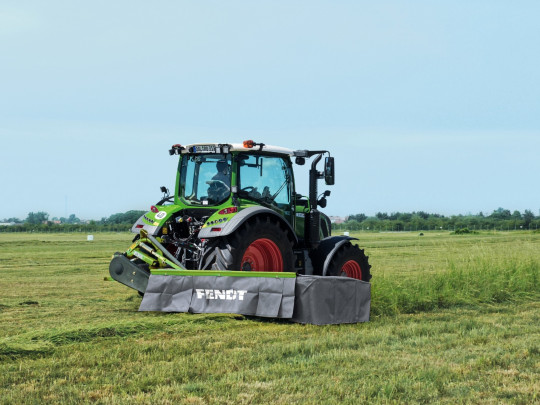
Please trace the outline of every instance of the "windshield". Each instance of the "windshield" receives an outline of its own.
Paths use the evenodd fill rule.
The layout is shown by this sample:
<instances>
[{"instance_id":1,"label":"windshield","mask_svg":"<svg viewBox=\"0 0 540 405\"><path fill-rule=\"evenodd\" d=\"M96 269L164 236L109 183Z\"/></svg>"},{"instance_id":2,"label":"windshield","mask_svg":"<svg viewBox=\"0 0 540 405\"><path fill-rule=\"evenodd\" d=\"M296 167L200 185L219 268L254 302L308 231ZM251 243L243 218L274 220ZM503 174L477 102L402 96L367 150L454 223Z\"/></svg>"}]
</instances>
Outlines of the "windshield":
<instances>
[{"instance_id":1,"label":"windshield","mask_svg":"<svg viewBox=\"0 0 540 405\"><path fill-rule=\"evenodd\" d=\"M179 194L185 199L188 204L199 205L217 205L225 201L230 196L230 178L231 154L186 154L182 156Z\"/></svg>"}]
</instances>

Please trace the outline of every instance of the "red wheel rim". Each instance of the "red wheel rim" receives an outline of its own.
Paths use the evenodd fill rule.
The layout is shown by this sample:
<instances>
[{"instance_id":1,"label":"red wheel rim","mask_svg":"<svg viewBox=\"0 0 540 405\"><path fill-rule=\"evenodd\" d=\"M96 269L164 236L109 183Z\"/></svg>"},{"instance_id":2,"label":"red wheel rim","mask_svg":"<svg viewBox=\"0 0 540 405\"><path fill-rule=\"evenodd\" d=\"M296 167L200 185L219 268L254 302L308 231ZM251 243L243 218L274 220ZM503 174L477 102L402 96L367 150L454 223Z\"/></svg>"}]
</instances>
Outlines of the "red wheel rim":
<instances>
[{"instance_id":1,"label":"red wheel rim","mask_svg":"<svg viewBox=\"0 0 540 405\"><path fill-rule=\"evenodd\" d=\"M276 244L272 240L263 238L254 241L246 250L241 261L241 270L252 271L283 272L283 261L281 252Z\"/></svg>"},{"instance_id":2,"label":"red wheel rim","mask_svg":"<svg viewBox=\"0 0 540 405\"><path fill-rule=\"evenodd\" d=\"M360 265L355 261L354 260L350 260L346 262L345 262L342 267L342 272L343 272L348 276L346 277L354 278L360 280L362 280L362 273Z\"/></svg>"}]
</instances>

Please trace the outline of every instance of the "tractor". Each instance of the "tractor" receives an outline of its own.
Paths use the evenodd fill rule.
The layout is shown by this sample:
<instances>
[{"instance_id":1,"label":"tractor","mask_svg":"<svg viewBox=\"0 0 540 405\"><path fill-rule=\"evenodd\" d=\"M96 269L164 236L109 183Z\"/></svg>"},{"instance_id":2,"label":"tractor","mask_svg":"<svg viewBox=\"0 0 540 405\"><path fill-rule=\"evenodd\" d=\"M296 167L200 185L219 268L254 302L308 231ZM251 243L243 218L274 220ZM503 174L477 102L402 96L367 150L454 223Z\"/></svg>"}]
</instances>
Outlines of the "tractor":
<instances>
[{"instance_id":1,"label":"tractor","mask_svg":"<svg viewBox=\"0 0 540 405\"><path fill-rule=\"evenodd\" d=\"M211 143L172 146L169 152L171 156L180 156L174 194L170 196L168 188L162 187L163 198L133 224L132 231L136 236L127 252L114 254L109 268L111 276L118 281L144 294L151 272L170 268L185 270L233 270L247 272L294 272L301 275L332 276L344 276L364 281L371 280L370 267L365 251L350 242L355 239L346 235L332 236L330 219L318 209L324 208L331 193L327 190L319 194L318 182L323 179L327 185L333 185L335 176L334 159L327 150L293 150L248 140L241 144ZM309 196L304 196L296 191L292 164L303 165L312 158L309 174ZM317 168L324 156L322 172Z\"/></svg>"}]
</instances>

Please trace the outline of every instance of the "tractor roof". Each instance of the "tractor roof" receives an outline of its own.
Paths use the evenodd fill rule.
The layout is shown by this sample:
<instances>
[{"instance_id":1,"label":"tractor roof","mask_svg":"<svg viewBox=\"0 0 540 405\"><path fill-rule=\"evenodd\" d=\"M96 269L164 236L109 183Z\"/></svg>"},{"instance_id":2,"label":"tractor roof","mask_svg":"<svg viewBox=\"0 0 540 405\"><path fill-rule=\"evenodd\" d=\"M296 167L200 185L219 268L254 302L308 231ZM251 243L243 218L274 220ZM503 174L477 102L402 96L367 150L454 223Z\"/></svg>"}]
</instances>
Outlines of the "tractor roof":
<instances>
[{"instance_id":1,"label":"tractor roof","mask_svg":"<svg viewBox=\"0 0 540 405\"><path fill-rule=\"evenodd\" d=\"M273 153L284 154L291 156L293 156L294 151L291 149L286 148L277 146L269 145L265 145L262 147L262 151L271 152ZM246 147L242 144L232 144L232 150L243 151L249 151L254 149L257 150L260 148L256 146L252 148L248 148Z\"/></svg>"},{"instance_id":2,"label":"tractor roof","mask_svg":"<svg viewBox=\"0 0 540 405\"><path fill-rule=\"evenodd\" d=\"M268 152L292 157L292 156L308 158L316 154L330 153L325 150L294 150L277 146L268 145L261 143L257 143L251 140L242 142L242 144L236 143L232 144L224 143L202 143L183 146L179 144L173 145L169 152L172 155L176 154L197 153L225 153L241 151L244 152L258 152L256 151Z\"/></svg>"},{"instance_id":3,"label":"tractor roof","mask_svg":"<svg viewBox=\"0 0 540 405\"><path fill-rule=\"evenodd\" d=\"M263 144L264 145L254 143L253 147L246 147L245 144L237 143L228 144L218 143L201 143L199 144L192 144L184 146L181 153L190 153L217 152L222 150L223 146L229 146L229 151L243 151L247 152L258 151L268 152L285 155L292 156L294 155L294 151L291 149L275 146Z\"/></svg>"}]
</instances>

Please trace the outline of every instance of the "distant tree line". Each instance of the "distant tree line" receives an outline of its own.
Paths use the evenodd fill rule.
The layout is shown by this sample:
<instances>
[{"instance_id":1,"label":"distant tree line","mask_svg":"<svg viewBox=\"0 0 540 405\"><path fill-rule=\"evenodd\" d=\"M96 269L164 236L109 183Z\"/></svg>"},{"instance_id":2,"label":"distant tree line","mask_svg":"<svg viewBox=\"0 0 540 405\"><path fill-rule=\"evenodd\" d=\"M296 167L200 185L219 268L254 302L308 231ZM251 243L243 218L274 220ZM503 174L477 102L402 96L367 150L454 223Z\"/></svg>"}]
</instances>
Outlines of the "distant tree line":
<instances>
[{"instance_id":1,"label":"distant tree line","mask_svg":"<svg viewBox=\"0 0 540 405\"><path fill-rule=\"evenodd\" d=\"M380 212L370 217L362 213L349 216L346 222L331 225L333 229L343 231L349 230L356 231L411 231L444 230L456 231L460 229L481 230L535 230L540 229L540 216L536 216L529 210L512 212L507 209L499 208L488 216L481 212L475 215L460 215L448 216L420 211L416 211L409 213L396 212L391 214ZM117 213L101 219L82 222L74 213L67 218L61 217L54 217L50 219L48 213L41 211L29 213L26 219L6 218L1 221L0 232L64 232L87 231L128 231L138 218L146 212L141 210L132 210L122 213Z\"/></svg>"},{"instance_id":2,"label":"distant tree line","mask_svg":"<svg viewBox=\"0 0 540 405\"><path fill-rule=\"evenodd\" d=\"M89 230L96 231L128 231L138 218L146 212L141 210L131 210L126 212L114 214L108 217L104 217L100 220L81 221L75 214L71 214L68 218L62 217L55 217L49 218L49 214L42 211L34 212L30 212L24 221L17 218L6 218L0 221L4 225L0 225L0 231L7 232L64 232L85 231Z\"/></svg>"},{"instance_id":3,"label":"distant tree line","mask_svg":"<svg viewBox=\"0 0 540 405\"><path fill-rule=\"evenodd\" d=\"M488 215L481 212L475 215L461 215L447 216L419 211L408 213L403 212L387 213L380 212L371 217L361 214L350 215L347 221L339 224L333 224L333 229L338 230L390 231L449 230L453 231L466 228L472 230L532 230L540 229L540 216L535 216L532 211L526 210L522 213L516 210L512 212L507 209L499 208Z\"/></svg>"}]
</instances>

